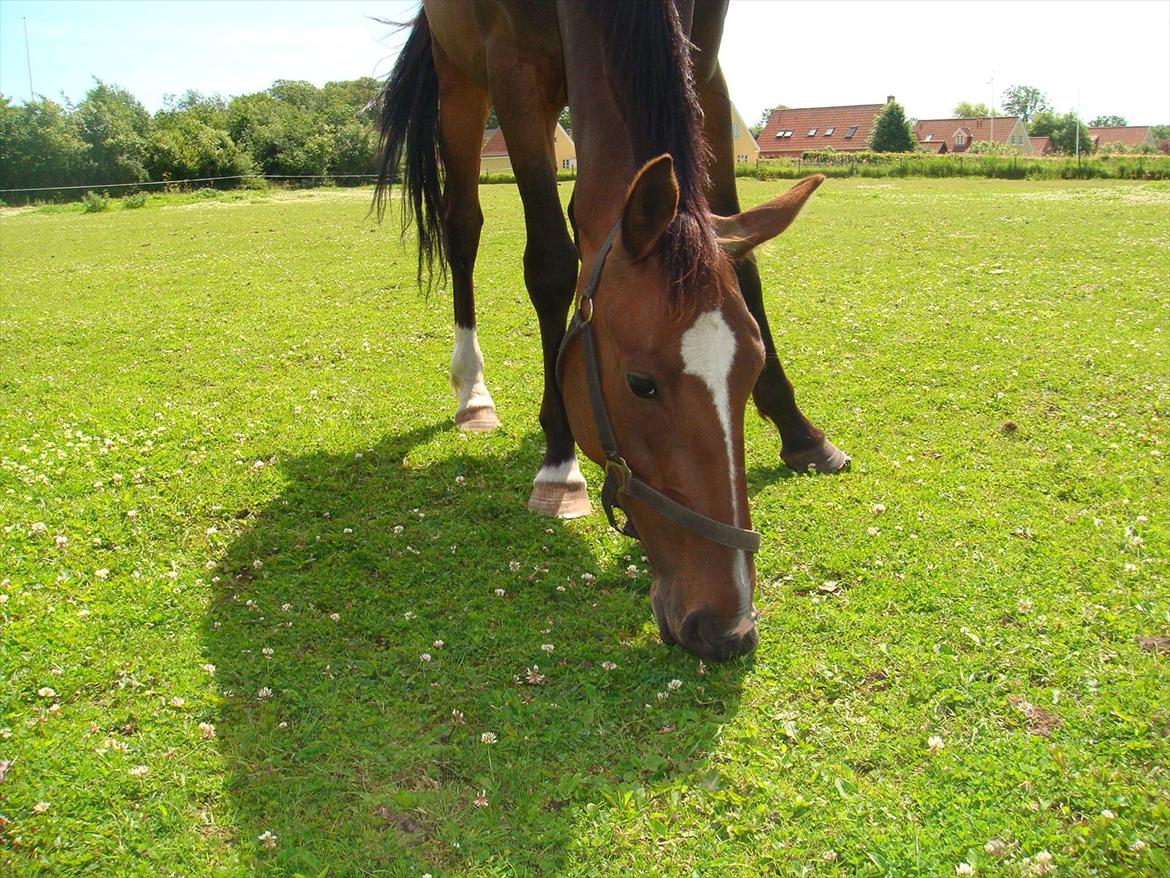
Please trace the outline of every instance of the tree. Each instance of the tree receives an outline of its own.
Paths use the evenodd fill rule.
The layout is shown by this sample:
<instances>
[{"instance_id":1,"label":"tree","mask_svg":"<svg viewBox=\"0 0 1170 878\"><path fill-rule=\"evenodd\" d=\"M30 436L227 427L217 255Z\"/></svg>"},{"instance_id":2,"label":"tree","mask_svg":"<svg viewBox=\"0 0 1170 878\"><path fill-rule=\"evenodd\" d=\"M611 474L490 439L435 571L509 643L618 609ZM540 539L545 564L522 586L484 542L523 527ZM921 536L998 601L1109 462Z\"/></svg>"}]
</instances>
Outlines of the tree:
<instances>
[{"instance_id":1,"label":"tree","mask_svg":"<svg viewBox=\"0 0 1170 878\"><path fill-rule=\"evenodd\" d=\"M1090 121L1089 127L1124 127L1128 125L1127 121L1124 117L1117 115L1099 115Z\"/></svg>"},{"instance_id":2,"label":"tree","mask_svg":"<svg viewBox=\"0 0 1170 878\"><path fill-rule=\"evenodd\" d=\"M150 120L148 113L129 91L97 80L75 111L80 137L88 146L86 183L136 183L149 179L145 163Z\"/></svg>"},{"instance_id":3,"label":"tree","mask_svg":"<svg viewBox=\"0 0 1170 878\"><path fill-rule=\"evenodd\" d=\"M1023 122L1027 125L1038 113L1052 110L1046 95L1035 87L1024 85L1016 85L1010 87L1003 92L1002 101L1005 115L1020 117Z\"/></svg>"},{"instance_id":4,"label":"tree","mask_svg":"<svg viewBox=\"0 0 1170 878\"><path fill-rule=\"evenodd\" d=\"M1050 111L1042 111L1035 116L1030 127L1030 133L1034 136L1047 136L1052 140L1053 150L1067 154L1073 154L1077 147L1077 133L1079 128L1079 149L1082 154L1092 153L1093 149L1088 128L1077 118L1075 113L1057 114Z\"/></svg>"},{"instance_id":5,"label":"tree","mask_svg":"<svg viewBox=\"0 0 1170 878\"><path fill-rule=\"evenodd\" d=\"M12 105L7 98L0 96L0 188L26 188L73 185L81 182L86 168L87 145L80 138L75 120L57 103L43 98L18 106Z\"/></svg>"},{"instance_id":6,"label":"tree","mask_svg":"<svg viewBox=\"0 0 1170 878\"><path fill-rule=\"evenodd\" d=\"M895 101L889 101L876 116L868 145L871 150L879 152L908 152L916 149L916 142L902 106Z\"/></svg>"},{"instance_id":7,"label":"tree","mask_svg":"<svg viewBox=\"0 0 1170 878\"><path fill-rule=\"evenodd\" d=\"M983 118L990 117L991 112L985 103L972 103L965 101L961 101L953 110L954 116L958 118Z\"/></svg>"}]
</instances>

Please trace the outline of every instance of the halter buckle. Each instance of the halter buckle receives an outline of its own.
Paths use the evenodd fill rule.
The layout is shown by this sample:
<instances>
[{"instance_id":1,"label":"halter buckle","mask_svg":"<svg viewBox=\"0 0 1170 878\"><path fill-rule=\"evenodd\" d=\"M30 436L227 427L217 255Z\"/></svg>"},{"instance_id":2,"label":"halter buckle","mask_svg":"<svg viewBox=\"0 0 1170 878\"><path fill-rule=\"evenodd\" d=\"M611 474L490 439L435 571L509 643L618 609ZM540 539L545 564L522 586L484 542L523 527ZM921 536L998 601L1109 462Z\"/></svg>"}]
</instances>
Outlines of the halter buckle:
<instances>
[{"instance_id":1,"label":"halter buckle","mask_svg":"<svg viewBox=\"0 0 1170 878\"><path fill-rule=\"evenodd\" d=\"M586 322L591 322L594 311L593 302L592 298L582 298L580 303L579 310L583 320Z\"/></svg>"},{"instance_id":2,"label":"halter buckle","mask_svg":"<svg viewBox=\"0 0 1170 878\"><path fill-rule=\"evenodd\" d=\"M605 472L607 477L613 481L618 491L623 492L627 487L632 476L632 472L630 468L623 458L619 456L607 458L605 465Z\"/></svg>"}]
</instances>

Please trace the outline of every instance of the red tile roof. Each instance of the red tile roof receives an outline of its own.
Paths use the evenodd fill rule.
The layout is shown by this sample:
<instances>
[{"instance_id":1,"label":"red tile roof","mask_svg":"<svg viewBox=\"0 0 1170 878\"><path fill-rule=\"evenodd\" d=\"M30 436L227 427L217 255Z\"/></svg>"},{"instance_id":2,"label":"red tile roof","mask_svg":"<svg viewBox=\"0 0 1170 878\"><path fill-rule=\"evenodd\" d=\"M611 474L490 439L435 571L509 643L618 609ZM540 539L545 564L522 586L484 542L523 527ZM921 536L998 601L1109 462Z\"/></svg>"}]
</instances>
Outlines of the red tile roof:
<instances>
[{"instance_id":1,"label":"red tile roof","mask_svg":"<svg viewBox=\"0 0 1170 878\"><path fill-rule=\"evenodd\" d=\"M500 156L508 157L508 152L501 128L488 128L485 132L484 144L481 151L481 156L487 157Z\"/></svg>"},{"instance_id":2,"label":"red tile roof","mask_svg":"<svg viewBox=\"0 0 1170 878\"><path fill-rule=\"evenodd\" d=\"M1046 155L1050 153L1052 149L1052 145L1051 138L1047 136L1029 136L1035 155Z\"/></svg>"},{"instance_id":3,"label":"red tile roof","mask_svg":"<svg viewBox=\"0 0 1170 878\"><path fill-rule=\"evenodd\" d=\"M1148 142L1153 142L1149 126L1129 126L1125 127L1089 127L1090 134L1097 146L1113 143L1119 143L1127 147L1136 147Z\"/></svg>"},{"instance_id":4,"label":"red tile roof","mask_svg":"<svg viewBox=\"0 0 1170 878\"><path fill-rule=\"evenodd\" d=\"M993 141L999 143L1007 143L1010 135L1019 119L1014 117L961 118L919 120L914 127L915 138L922 144L928 136L933 135L932 141L945 140L953 151L957 148L954 143L954 134L961 129L966 129L968 136L967 146L972 141ZM966 147L957 147L960 151Z\"/></svg>"},{"instance_id":5,"label":"red tile roof","mask_svg":"<svg viewBox=\"0 0 1170 878\"><path fill-rule=\"evenodd\" d=\"M780 109L773 111L757 141L763 158L785 155L797 155L804 151L831 148L840 151L866 150L874 117L882 110L883 103L835 107ZM855 126L856 130L851 138L846 139L847 131ZM777 133L791 131L791 136L777 137Z\"/></svg>"}]
</instances>

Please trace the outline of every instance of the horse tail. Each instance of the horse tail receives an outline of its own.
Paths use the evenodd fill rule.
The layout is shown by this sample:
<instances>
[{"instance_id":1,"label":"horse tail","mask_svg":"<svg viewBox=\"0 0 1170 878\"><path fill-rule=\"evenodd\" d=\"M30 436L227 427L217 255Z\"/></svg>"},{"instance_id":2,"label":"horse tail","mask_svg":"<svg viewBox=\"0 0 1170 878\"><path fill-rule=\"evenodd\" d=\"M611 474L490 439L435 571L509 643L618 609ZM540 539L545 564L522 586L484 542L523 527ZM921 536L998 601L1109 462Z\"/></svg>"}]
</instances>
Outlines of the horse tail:
<instances>
[{"instance_id":1,"label":"horse tail","mask_svg":"<svg viewBox=\"0 0 1170 878\"><path fill-rule=\"evenodd\" d=\"M374 203L378 219L383 218L389 193L396 180L404 189L401 212L403 234L413 220L417 231L418 245L418 282L421 287L425 268L429 286L433 278L435 261L439 262L441 279L445 279L444 245L441 221L442 176L438 156L440 130L438 108L439 83L432 53L432 39L425 11L420 10L409 36L379 96L379 164Z\"/></svg>"}]
</instances>

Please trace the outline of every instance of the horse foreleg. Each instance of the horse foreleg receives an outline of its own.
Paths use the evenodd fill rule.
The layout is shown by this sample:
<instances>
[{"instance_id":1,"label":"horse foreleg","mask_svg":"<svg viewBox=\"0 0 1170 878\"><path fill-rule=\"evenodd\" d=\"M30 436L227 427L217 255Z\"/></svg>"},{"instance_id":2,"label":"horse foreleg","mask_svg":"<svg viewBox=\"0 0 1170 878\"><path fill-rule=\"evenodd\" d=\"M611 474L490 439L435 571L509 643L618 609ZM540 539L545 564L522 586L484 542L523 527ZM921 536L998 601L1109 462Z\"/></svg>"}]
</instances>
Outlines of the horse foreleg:
<instances>
[{"instance_id":1,"label":"horse foreleg","mask_svg":"<svg viewBox=\"0 0 1170 878\"><path fill-rule=\"evenodd\" d=\"M483 133L488 110L488 96L485 88L460 74L436 42L434 52L439 82L440 153L445 170L445 182L442 201L442 217L446 254L451 273L454 303L455 343L450 368L451 387L458 400L454 420L458 428L473 431L491 431L500 425L494 402L485 384L483 356L477 339L473 276L483 218L479 203L478 184Z\"/></svg>"},{"instance_id":2,"label":"horse foreleg","mask_svg":"<svg viewBox=\"0 0 1170 878\"><path fill-rule=\"evenodd\" d=\"M554 133L563 95L550 94L550 84L538 68L521 62L504 67L499 79L492 82L492 92L522 199L526 226L524 274L528 294L537 313L541 336L544 388L539 420L547 441L543 463L534 480L527 508L540 514L569 518L587 515L592 507L576 457L576 448L557 381L556 362L576 284L578 265L577 251L569 235L557 190Z\"/></svg>"},{"instance_id":3,"label":"horse foreleg","mask_svg":"<svg viewBox=\"0 0 1170 878\"><path fill-rule=\"evenodd\" d=\"M759 412L778 427L782 441L781 458L788 467L799 471L813 470L823 473L837 472L848 466L849 458L806 418L797 405L794 390L781 365L764 308L762 287L754 256L750 254L736 262L735 269L741 293L750 312L757 322L766 354L765 366L753 390L753 399ZM704 115L704 132L711 150L709 204L716 215L731 216L740 212L735 179L735 162L731 104L721 70L716 66L710 76L697 84Z\"/></svg>"}]
</instances>

